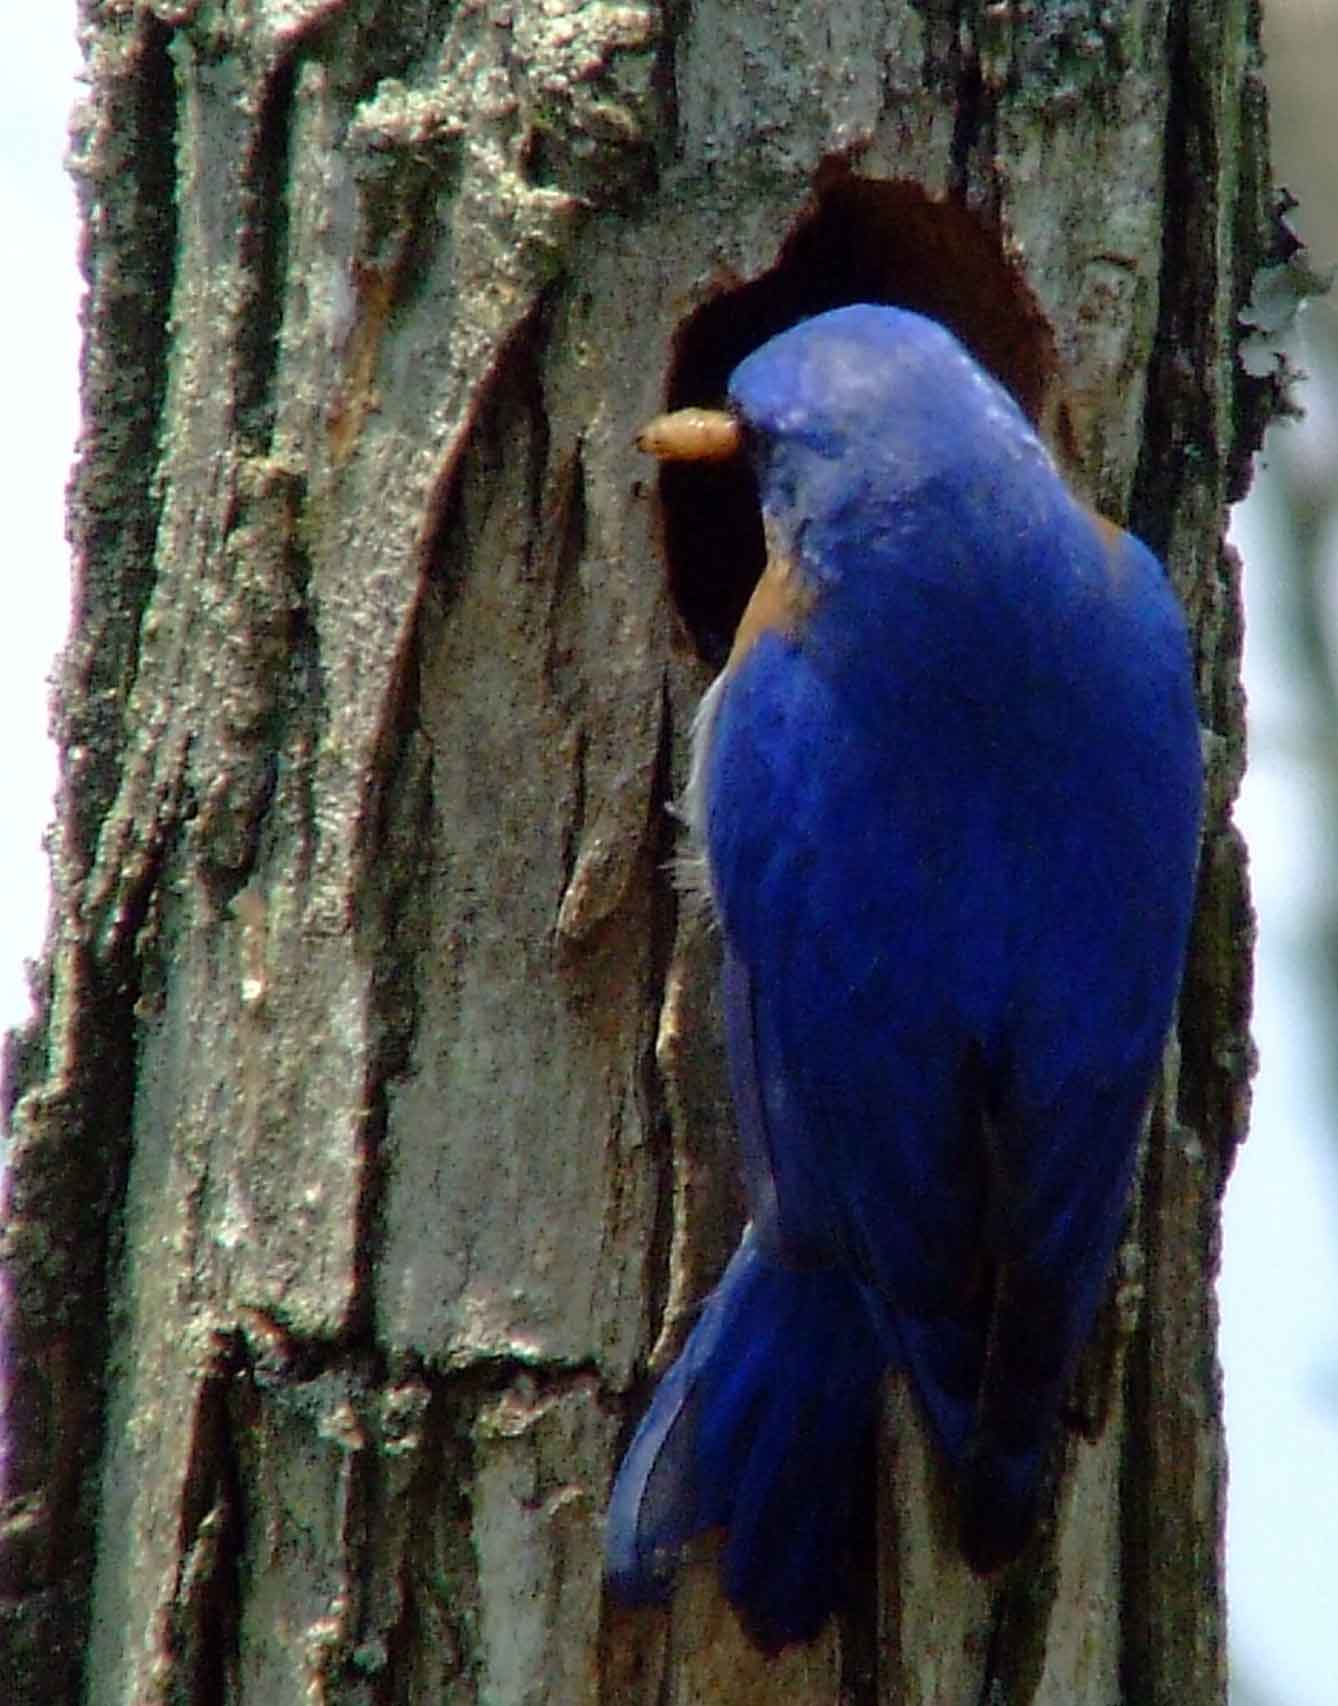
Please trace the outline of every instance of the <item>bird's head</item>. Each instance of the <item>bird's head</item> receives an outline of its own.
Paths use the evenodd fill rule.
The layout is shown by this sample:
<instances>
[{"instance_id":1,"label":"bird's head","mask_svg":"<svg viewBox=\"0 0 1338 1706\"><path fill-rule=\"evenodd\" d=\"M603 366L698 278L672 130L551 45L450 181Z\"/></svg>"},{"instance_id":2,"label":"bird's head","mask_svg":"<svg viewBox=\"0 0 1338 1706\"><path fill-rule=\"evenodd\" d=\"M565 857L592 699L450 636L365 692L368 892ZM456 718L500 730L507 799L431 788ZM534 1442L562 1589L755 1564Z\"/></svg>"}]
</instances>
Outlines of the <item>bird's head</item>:
<instances>
[{"instance_id":1,"label":"bird's head","mask_svg":"<svg viewBox=\"0 0 1338 1706\"><path fill-rule=\"evenodd\" d=\"M651 454L670 459L719 459L744 451L755 466L771 552L782 551L817 587L841 578L854 553L867 562L880 536L895 537L907 524L912 496L922 500L913 507L919 523L934 512L933 488L950 483L954 508L1009 509L1011 496L1043 470L1043 484L1055 480L1053 465L1016 402L942 325L919 314L889 306L857 305L834 310L799 323L760 346L735 369L729 381L727 410L682 410L651 422L637 442Z\"/></svg>"}]
</instances>

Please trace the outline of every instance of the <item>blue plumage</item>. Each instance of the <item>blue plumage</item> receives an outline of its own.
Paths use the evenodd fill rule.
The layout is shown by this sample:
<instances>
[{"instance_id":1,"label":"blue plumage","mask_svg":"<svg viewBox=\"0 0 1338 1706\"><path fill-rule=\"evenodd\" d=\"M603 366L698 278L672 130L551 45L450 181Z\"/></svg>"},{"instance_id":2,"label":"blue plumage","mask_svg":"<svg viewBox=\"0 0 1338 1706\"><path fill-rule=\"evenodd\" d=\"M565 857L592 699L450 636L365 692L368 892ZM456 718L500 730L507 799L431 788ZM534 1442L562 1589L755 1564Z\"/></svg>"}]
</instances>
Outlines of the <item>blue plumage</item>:
<instances>
[{"instance_id":1,"label":"blue plumage","mask_svg":"<svg viewBox=\"0 0 1338 1706\"><path fill-rule=\"evenodd\" d=\"M691 801L725 941L728 1042L752 1226L633 1441L614 1490L607 1533L610 1580L630 1600L663 1596L682 1541L705 1528L725 1526L724 1587L766 1648L814 1635L840 1596L856 1468L888 1363L907 1366L961 1490L963 1550L982 1571L1009 1559L1024 1541L1057 1411L1100 1299L1125 1210L1140 1127L1178 987L1189 921L1201 799L1199 743L1184 622L1156 558L1075 502L1016 405L939 325L893 308L854 307L819 316L766 343L734 372L729 398L756 464L771 555L727 667L702 708Z\"/></svg>"}]
</instances>

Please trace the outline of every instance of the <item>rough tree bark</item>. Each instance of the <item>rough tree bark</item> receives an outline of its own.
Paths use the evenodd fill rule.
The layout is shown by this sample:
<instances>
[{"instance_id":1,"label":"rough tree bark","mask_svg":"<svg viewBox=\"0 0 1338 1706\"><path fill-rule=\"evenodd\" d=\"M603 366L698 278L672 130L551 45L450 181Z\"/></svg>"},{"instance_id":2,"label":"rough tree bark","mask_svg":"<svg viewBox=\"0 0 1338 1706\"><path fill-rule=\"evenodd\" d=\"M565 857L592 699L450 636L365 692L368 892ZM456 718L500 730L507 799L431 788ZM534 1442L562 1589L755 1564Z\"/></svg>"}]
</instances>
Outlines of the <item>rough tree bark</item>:
<instances>
[{"instance_id":1,"label":"rough tree bark","mask_svg":"<svg viewBox=\"0 0 1338 1706\"><path fill-rule=\"evenodd\" d=\"M53 857L56 894L41 1022L10 1045L13 1163L4 1244L8 1474L0 1546L0 1673L19 1702L848 1702L1207 1706L1224 1698L1220 1399L1213 1347L1216 1208L1246 1102L1249 910L1228 811L1242 762L1236 569L1220 535L1272 396L1235 365L1236 315L1272 242L1254 8L1247 0L698 4L561 0L83 0L92 89L75 129L88 281L83 442L70 505L79 592L59 698L65 776ZM667 867L690 713L759 562L745 489L653 477L630 449L635 426L667 402L714 401L734 360L799 313L861 297L903 302L946 318L1042 418L1085 493L1164 553L1193 620L1212 789L1194 959L1118 1282L1077 1396L1056 1506L1023 1566L1000 1585L971 1579L942 1535L939 1475L902 1390L889 1391L864 1598L815 1645L764 1665L718 1601L706 1545L669 1612L625 1613L601 1599L600 1517L621 1440L738 1228L707 930L678 904Z\"/></svg>"}]
</instances>

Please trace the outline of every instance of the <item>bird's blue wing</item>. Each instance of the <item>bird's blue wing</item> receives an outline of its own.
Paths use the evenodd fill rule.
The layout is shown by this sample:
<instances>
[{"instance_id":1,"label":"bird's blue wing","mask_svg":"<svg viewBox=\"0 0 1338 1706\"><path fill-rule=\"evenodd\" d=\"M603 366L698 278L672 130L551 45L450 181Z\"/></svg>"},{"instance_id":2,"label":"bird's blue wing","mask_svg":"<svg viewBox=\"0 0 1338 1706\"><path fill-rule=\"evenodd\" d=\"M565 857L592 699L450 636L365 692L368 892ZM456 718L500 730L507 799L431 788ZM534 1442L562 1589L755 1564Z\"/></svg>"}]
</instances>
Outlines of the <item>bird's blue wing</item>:
<instances>
[{"instance_id":1,"label":"bird's blue wing","mask_svg":"<svg viewBox=\"0 0 1338 1706\"><path fill-rule=\"evenodd\" d=\"M751 1203L768 1205L758 1236L792 1265L832 1262L853 1273L875 1302L888 1354L933 1358L921 1383L949 1450L964 1446L983 1350L978 1291L986 1176L978 1135L973 1039L958 1010L962 937L972 932L974 901L949 910L938 890L942 863L927 858L911 772L862 737L800 647L764 636L727 688L713 732L711 796L721 803L707 827L712 875L732 969L726 986L731 1066ZM913 1334L917 1321L931 1324L933 1351L922 1351ZM911 828L897 831L898 799Z\"/></svg>"},{"instance_id":2,"label":"bird's blue wing","mask_svg":"<svg viewBox=\"0 0 1338 1706\"><path fill-rule=\"evenodd\" d=\"M1055 1411L1099 1301L1124 1212L1139 1128L1170 1010L1183 950L1198 807L1197 735L1177 618L1158 590L1147 643L1165 648L1108 694L1100 675L1119 659L1095 654L1082 664L1096 676L1076 708L1015 705L1010 729L973 726L971 706L897 693L886 739L871 738L880 685L859 713L801 644L765 634L729 680L713 730L707 835L713 883L730 951L746 969L747 1006L731 1003L731 1055L752 1200L772 1205L763 1233L787 1261L845 1263L876 1301L888 1345L907 1361L945 1449L997 1488L995 1528L977 1524L980 1561L1016 1548ZM1159 568L1146 553L1130 556L1131 589ZM1093 727L1067 726L1087 703Z\"/></svg>"}]
</instances>

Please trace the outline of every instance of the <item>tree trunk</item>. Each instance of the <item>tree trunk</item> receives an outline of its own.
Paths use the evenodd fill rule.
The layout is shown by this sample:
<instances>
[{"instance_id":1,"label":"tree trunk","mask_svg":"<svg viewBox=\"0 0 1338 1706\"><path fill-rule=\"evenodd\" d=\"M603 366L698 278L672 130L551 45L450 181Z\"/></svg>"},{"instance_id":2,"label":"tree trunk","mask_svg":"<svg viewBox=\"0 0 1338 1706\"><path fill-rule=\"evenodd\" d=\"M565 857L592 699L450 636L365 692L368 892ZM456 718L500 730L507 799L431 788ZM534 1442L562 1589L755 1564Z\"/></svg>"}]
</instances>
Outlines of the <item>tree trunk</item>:
<instances>
[{"instance_id":1,"label":"tree trunk","mask_svg":"<svg viewBox=\"0 0 1338 1706\"><path fill-rule=\"evenodd\" d=\"M1246 1102L1249 910L1229 809L1242 764L1238 583L1221 528L1274 394L1235 365L1236 316L1270 247L1263 96L1249 0L1129 0L1106 5L586 3L563 0L84 0L93 85L75 131L88 278L82 450L70 507L79 583L59 707L64 760L47 1003L38 1027L11 1042L0 1674L19 1703L798 1702L1201 1706L1224 1700L1221 1398L1213 1349L1217 1206ZM759 567L755 516L731 475L653 475L631 449L635 428L665 403L716 401L737 358L802 313L860 298L902 302L949 322L1042 420L1084 494L1163 552L1193 620L1212 786L1194 956L1112 1302L1079 1384L1055 1504L1021 1569L982 1584L956 1560L941 1519L941 1474L905 1390L890 1386L862 1598L813 1645L767 1663L739 1634L702 1545L669 1611L622 1611L601 1594L601 1516L621 1443L738 1230L709 928L677 899L669 870L690 713Z\"/></svg>"}]
</instances>

